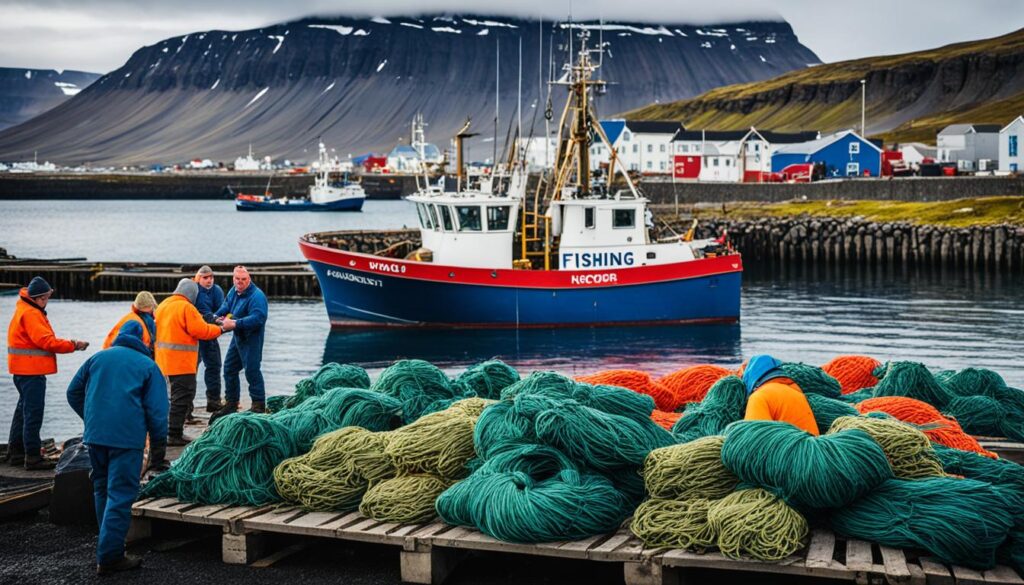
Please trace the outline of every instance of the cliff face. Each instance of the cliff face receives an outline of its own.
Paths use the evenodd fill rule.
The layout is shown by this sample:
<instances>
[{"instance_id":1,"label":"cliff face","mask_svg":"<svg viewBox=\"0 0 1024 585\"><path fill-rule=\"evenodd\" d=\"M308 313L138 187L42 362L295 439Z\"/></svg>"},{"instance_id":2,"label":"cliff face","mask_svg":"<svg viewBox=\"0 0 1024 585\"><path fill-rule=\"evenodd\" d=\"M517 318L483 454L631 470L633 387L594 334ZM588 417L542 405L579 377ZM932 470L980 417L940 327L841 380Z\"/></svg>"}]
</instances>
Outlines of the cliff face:
<instances>
[{"instance_id":1,"label":"cliff face","mask_svg":"<svg viewBox=\"0 0 1024 585\"><path fill-rule=\"evenodd\" d=\"M695 98L667 104L650 106L630 113L630 118L681 118L688 126L738 130L753 125L782 130L810 129L831 131L860 126L861 78L866 80L868 134L881 134L890 139L934 141L936 132L948 124L958 122L985 123L1006 123L1019 114L1024 102L1024 29L1006 36L910 54L872 58L818 66L804 71L795 71L767 81L719 88Z\"/></svg>"},{"instance_id":2,"label":"cliff face","mask_svg":"<svg viewBox=\"0 0 1024 585\"><path fill-rule=\"evenodd\" d=\"M74 71L63 71L13 68L0 68L0 130L19 124L56 106L83 90L101 76L99 74Z\"/></svg>"},{"instance_id":3,"label":"cliff face","mask_svg":"<svg viewBox=\"0 0 1024 585\"><path fill-rule=\"evenodd\" d=\"M52 161L135 164L182 161L195 157L230 160L246 151L250 142L259 155L307 160L314 156L319 135L342 156L393 147L401 137L408 142L409 125L416 112L422 112L428 124L427 139L443 146L469 115L474 121L473 130L493 137L496 69L500 61L500 142L516 110L520 41L522 45L524 126L542 128L547 86L540 87L552 63L557 77L565 60L570 28L564 24L479 16L426 16L417 18L309 19L241 32L211 31L173 38L139 49L126 63L62 106L21 126L0 133L0 160L36 150ZM600 76L615 83L597 105L605 116L654 102L690 96L724 84L763 79L820 62L783 21L706 26L615 23L574 23L574 28L591 28L591 44L608 44ZM478 142L470 156L474 159L489 157L494 146ZM550 94L557 114L566 95L560 86Z\"/></svg>"}]
</instances>

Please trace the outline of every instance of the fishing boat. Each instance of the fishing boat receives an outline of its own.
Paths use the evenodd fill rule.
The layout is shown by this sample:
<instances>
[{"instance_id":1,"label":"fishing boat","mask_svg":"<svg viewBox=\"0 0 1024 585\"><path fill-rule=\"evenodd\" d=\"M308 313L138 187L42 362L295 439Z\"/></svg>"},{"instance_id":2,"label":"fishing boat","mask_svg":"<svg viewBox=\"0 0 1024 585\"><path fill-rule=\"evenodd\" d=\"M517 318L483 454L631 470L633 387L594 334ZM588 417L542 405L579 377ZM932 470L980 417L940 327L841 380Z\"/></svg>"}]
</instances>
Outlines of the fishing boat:
<instances>
[{"instance_id":1,"label":"fishing boat","mask_svg":"<svg viewBox=\"0 0 1024 585\"><path fill-rule=\"evenodd\" d=\"M558 162L528 195L524 153L511 154L506 168L472 185L466 178L462 157L462 140L468 137L468 123L456 137L458 161L456 190L429 184L407 199L415 204L419 219L418 234L372 253L354 250L359 232L310 233L300 238L299 247L316 273L333 327L388 326L511 328L626 325L736 321L740 315L741 256L723 241L693 238L694 231L656 239L649 203L622 167L593 110L591 95L605 91L605 82L595 78L597 66L583 34L579 56L555 85L566 85L569 95L557 126ZM601 140L612 154L606 181L592 181L589 160L590 141Z\"/></svg>"},{"instance_id":2,"label":"fishing boat","mask_svg":"<svg viewBox=\"0 0 1024 585\"><path fill-rule=\"evenodd\" d=\"M252 194L241 192L235 195L236 210L241 211L360 211L367 196L359 183L348 181L347 174L339 181L334 179L332 171L334 165L328 155L325 145L321 142L319 146L319 164L313 184L310 188L308 196L284 197L274 197L270 191L269 181L263 194Z\"/></svg>"}]
</instances>

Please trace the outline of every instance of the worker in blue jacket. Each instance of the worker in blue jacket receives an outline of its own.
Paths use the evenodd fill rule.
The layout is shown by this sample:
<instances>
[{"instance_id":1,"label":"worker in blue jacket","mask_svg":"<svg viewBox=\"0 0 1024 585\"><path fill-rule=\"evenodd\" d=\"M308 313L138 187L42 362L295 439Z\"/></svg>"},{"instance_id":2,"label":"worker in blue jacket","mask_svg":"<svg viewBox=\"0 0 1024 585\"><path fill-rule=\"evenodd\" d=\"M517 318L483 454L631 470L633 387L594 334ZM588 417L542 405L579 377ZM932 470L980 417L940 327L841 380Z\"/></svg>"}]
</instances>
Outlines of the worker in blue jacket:
<instances>
[{"instance_id":1,"label":"worker in blue jacket","mask_svg":"<svg viewBox=\"0 0 1024 585\"><path fill-rule=\"evenodd\" d=\"M150 438L150 468L159 468L165 459L169 408L165 380L142 340L142 326L135 320L124 323L111 347L89 358L79 369L67 389L68 404L84 421L83 442L87 445L92 466L91 474L99 533L97 548L97 573L104 574L133 569L141 565L141 558L125 554L125 542L131 519L131 507L138 494L147 432Z\"/></svg>"},{"instance_id":2,"label":"worker in blue jacket","mask_svg":"<svg viewBox=\"0 0 1024 585\"><path fill-rule=\"evenodd\" d=\"M215 413L223 407L221 399L221 375L222 359L220 345L217 339L210 340L199 340L199 360L204 366L204 378L207 402L205 410L209 413ZM195 280L199 286L195 306L206 322L213 324L216 318L215 312L221 307L224 302L225 296L222 288L214 282L214 275L212 269L205 264L197 272Z\"/></svg>"},{"instance_id":3,"label":"worker in blue jacket","mask_svg":"<svg viewBox=\"0 0 1024 585\"><path fill-rule=\"evenodd\" d=\"M265 412L265 387L261 369L264 330L268 315L268 303L265 295L251 280L250 274L244 266L236 266L233 272L233 286L229 291L225 301L216 313L218 319L229 318L234 320L235 328L224 361L224 375L225 405L209 419L211 426L217 418L237 411L239 407L240 393L239 371L244 370L252 405L250 411L255 412Z\"/></svg>"}]
</instances>

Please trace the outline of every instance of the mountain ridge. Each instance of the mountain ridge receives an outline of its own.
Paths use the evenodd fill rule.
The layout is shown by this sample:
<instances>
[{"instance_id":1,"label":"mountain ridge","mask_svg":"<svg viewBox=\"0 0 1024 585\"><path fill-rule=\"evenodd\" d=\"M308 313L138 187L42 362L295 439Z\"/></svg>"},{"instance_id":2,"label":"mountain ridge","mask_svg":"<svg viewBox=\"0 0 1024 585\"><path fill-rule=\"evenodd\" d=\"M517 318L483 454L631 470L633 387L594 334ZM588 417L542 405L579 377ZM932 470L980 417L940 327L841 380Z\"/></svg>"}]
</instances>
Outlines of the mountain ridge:
<instances>
[{"instance_id":1,"label":"mountain ridge","mask_svg":"<svg viewBox=\"0 0 1024 585\"><path fill-rule=\"evenodd\" d=\"M102 76L100 74L70 70L54 70L6 67L0 67L0 130L22 123L62 103L82 90Z\"/></svg>"},{"instance_id":2,"label":"mountain ridge","mask_svg":"<svg viewBox=\"0 0 1024 585\"><path fill-rule=\"evenodd\" d=\"M315 142L320 136L342 155L390 148L408 135L408 124L417 112L426 116L428 139L443 146L469 115L476 131L493 137L497 43L501 52L500 133L502 137L517 104L519 38L523 39L523 122L544 121L532 111L544 111L547 93L538 80L539 69L563 62L568 31L589 26L594 44L601 40L610 43L602 73L616 83L598 103L599 110L608 114L648 103L690 95L724 83L764 78L821 61L798 40L787 22L760 22L702 25L607 22L544 23L540 32L537 21L467 14L384 18L312 17L246 31L207 31L170 38L137 50L122 67L102 77L88 89L44 115L0 133L0 161L34 149L51 160L68 163L125 164L167 163L196 157L229 160L246 151L250 142L259 155L308 160L315 155ZM557 90L550 96L557 110L565 97ZM555 44L554 60L547 57Z\"/></svg>"}]
</instances>

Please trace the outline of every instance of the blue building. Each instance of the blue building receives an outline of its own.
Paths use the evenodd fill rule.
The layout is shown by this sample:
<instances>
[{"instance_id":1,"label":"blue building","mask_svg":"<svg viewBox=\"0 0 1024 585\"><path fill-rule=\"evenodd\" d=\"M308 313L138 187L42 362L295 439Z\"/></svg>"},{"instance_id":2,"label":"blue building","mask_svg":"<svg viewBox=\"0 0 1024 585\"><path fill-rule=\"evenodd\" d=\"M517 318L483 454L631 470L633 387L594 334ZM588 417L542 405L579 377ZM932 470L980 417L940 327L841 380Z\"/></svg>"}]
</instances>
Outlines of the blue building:
<instances>
[{"instance_id":1,"label":"blue building","mask_svg":"<svg viewBox=\"0 0 1024 585\"><path fill-rule=\"evenodd\" d=\"M815 140L781 147L772 155L771 162L772 172L780 172L791 164L820 163L824 165L826 177L862 176L866 174L875 177L880 177L882 149L872 142L860 136L851 129Z\"/></svg>"}]
</instances>

